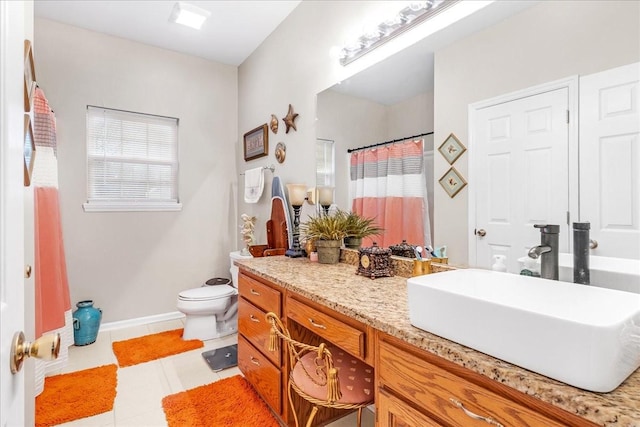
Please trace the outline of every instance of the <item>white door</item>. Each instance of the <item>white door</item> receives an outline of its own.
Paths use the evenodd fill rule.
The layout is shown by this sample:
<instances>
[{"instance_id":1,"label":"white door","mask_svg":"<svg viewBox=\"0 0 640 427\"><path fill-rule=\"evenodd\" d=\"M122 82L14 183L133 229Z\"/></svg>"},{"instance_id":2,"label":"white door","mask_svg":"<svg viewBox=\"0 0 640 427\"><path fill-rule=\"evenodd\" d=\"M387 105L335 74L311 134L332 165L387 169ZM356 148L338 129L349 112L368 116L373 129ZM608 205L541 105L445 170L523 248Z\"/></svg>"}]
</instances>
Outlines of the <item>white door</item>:
<instances>
[{"instance_id":1,"label":"white door","mask_svg":"<svg viewBox=\"0 0 640 427\"><path fill-rule=\"evenodd\" d=\"M569 236L567 224L567 213L569 209L569 172L568 167L569 135L568 117L569 89L564 87L558 89L479 109L471 126L473 135L473 177L475 189L475 229L484 230L475 236L475 263L470 258L471 263L480 268L491 268L494 255L506 255L508 272L517 272L519 268L517 259L526 255L529 248L540 244L540 231L534 228L534 224L560 224L560 252L567 252L569 248Z\"/></svg>"},{"instance_id":2,"label":"white door","mask_svg":"<svg viewBox=\"0 0 640 427\"><path fill-rule=\"evenodd\" d=\"M639 109L640 95L640 62L580 78L580 220L591 223L590 238L598 243L590 253L594 255L640 259L640 140L640 113Z\"/></svg>"},{"instance_id":3,"label":"white door","mask_svg":"<svg viewBox=\"0 0 640 427\"><path fill-rule=\"evenodd\" d=\"M0 1L0 255L0 426L23 426L25 421L24 416L24 375L22 371L14 375L10 371L10 348L14 332L24 329L24 304L23 277L24 259L23 248L24 244L23 205L23 142L24 114L23 93L24 71L23 67L24 25L24 2Z\"/></svg>"}]
</instances>

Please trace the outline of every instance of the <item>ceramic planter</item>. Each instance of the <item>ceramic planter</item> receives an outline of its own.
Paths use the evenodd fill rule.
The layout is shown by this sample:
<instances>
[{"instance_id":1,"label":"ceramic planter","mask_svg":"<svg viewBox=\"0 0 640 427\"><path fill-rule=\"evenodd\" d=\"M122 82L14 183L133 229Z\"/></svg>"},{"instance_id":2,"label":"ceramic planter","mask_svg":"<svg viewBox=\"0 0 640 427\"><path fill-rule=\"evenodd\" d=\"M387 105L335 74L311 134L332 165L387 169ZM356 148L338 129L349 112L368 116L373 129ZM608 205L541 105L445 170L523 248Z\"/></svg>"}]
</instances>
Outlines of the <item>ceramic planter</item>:
<instances>
[{"instance_id":1,"label":"ceramic planter","mask_svg":"<svg viewBox=\"0 0 640 427\"><path fill-rule=\"evenodd\" d=\"M318 262L325 264L335 264L339 262L340 254L341 240L315 240L316 249L318 256Z\"/></svg>"},{"instance_id":2,"label":"ceramic planter","mask_svg":"<svg viewBox=\"0 0 640 427\"><path fill-rule=\"evenodd\" d=\"M362 242L362 238L352 237L345 237L344 240L345 248L358 249L361 247Z\"/></svg>"}]
</instances>

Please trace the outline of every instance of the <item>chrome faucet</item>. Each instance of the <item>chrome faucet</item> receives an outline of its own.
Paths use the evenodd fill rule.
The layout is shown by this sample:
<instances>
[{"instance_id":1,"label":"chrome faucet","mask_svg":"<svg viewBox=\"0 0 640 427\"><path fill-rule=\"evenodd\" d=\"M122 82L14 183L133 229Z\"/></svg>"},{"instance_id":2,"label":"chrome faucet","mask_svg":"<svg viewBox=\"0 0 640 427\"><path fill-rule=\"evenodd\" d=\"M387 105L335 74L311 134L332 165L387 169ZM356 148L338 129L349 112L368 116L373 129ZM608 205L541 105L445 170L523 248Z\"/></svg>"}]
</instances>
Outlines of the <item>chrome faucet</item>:
<instances>
[{"instance_id":1,"label":"chrome faucet","mask_svg":"<svg viewBox=\"0 0 640 427\"><path fill-rule=\"evenodd\" d=\"M560 229L559 225L534 224L534 227L540 229L541 233L541 244L530 249L527 255L534 260L541 256L541 277L544 278L554 280L558 280L559 276L559 254L559 233Z\"/></svg>"}]
</instances>

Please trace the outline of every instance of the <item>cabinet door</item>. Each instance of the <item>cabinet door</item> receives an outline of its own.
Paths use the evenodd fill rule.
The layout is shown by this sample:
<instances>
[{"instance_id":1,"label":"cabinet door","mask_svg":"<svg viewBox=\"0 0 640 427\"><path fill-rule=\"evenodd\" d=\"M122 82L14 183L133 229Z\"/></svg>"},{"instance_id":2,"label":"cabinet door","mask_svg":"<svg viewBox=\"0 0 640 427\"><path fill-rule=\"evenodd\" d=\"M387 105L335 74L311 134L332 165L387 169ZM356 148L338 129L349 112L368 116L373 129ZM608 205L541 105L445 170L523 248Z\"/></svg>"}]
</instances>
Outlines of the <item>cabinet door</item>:
<instances>
[{"instance_id":1,"label":"cabinet door","mask_svg":"<svg viewBox=\"0 0 640 427\"><path fill-rule=\"evenodd\" d=\"M378 427L439 427L439 424L387 392L382 389L379 390L377 406L379 420Z\"/></svg>"}]
</instances>

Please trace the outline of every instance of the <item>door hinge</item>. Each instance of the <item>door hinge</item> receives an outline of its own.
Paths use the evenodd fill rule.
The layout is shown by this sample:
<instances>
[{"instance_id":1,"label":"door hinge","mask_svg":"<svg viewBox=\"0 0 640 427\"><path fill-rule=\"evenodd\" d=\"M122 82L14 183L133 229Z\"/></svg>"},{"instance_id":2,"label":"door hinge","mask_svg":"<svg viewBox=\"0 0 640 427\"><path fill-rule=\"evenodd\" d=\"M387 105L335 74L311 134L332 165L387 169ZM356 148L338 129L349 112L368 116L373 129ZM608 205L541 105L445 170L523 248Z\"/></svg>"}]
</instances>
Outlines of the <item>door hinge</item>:
<instances>
[{"instance_id":1,"label":"door hinge","mask_svg":"<svg viewBox=\"0 0 640 427\"><path fill-rule=\"evenodd\" d=\"M568 110L566 110L566 123L569 124L570 122L570 111Z\"/></svg>"},{"instance_id":2,"label":"door hinge","mask_svg":"<svg viewBox=\"0 0 640 427\"><path fill-rule=\"evenodd\" d=\"M567 224L569 227L570 223L570 213L568 210L566 213L566 218Z\"/></svg>"}]
</instances>

